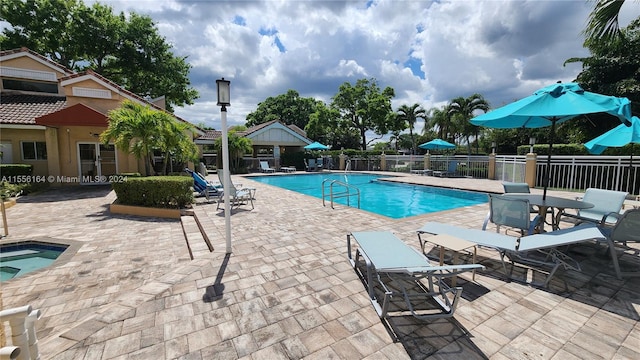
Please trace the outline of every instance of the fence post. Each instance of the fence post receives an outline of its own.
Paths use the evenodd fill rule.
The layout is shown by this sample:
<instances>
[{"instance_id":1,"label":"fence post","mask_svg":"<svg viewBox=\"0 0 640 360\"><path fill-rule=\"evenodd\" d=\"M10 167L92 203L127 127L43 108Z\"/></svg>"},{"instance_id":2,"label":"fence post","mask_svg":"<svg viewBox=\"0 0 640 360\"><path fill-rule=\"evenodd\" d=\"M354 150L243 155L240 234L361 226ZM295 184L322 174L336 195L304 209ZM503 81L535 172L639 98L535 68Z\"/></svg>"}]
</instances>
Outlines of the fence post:
<instances>
[{"instance_id":1,"label":"fence post","mask_svg":"<svg viewBox=\"0 0 640 360\"><path fill-rule=\"evenodd\" d=\"M430 154L427 152L424 156L424 170L429 170L430 168Z\"/></svg>"},{"instance_id":2,"label":"fence post","mask_svg":"<svg viewBox=\"0 0 640 360\"><path fill-rule=\"evenodd\" d=\"M345 168L345 157L344 153L340 153L339 156L339 170L344 170Z\"/></svg>"},{"instance_id":3,"label":"fence post","mask_svg":"<svg viewBox=\"0 0 640 360\"><path fill-rule=\"evenodd\" d=\"M384 152L382 152L382 154L380 156L380 168L382 171L386 171L386 156Z\"/></svg>"},{"instance_id":4,"label":"fence post","mask_svg":"<svg viewBox=\"0 0 640 360\"><path fill-rule=\"evenodd\" d=\"M526 155L525 176L525 182L532 188L534 188L536 184L536 177L537 159L537 155L534 153L529 153Z\"/></svg>"},{"instance_id":5,"label":"fence post","mask_svg":"<svg viewBox=\"0 0 640 360\"><path fill-rule=\"evenodd\" d=\"M488 179L493 180L497 179L496 178L496 156L495 152L493 152L489 154L488 169Z\"/></svg>"}]
</instances>

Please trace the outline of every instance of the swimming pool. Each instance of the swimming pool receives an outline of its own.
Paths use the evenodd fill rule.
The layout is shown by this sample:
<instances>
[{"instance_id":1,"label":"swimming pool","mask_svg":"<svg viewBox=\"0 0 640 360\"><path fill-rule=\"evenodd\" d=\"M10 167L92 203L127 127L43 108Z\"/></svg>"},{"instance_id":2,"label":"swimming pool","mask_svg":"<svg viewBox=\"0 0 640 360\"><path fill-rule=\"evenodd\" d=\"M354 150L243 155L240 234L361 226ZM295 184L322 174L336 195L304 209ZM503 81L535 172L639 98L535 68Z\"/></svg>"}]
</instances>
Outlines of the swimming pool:
<instances>
[{"instance_id":1,"label":"swimming pool","mask_svg":"<svg viewBox=\"0 0 640 360\"><path fill-rule=\"evenodd\" d=\"M250 177L252 180L290 190L322 199L322 184L324 179L340 181L356 187L360 190L361 209L395 219L447 210L484 203L488 201L487 195L483 193L426 186L394 183L376 180L385 176L367 174L341 173L324 173L318 174L263 176ZM338 198L333 201L346 206L347 198ZM355 198L351 198L350 202L352 206L358 202ZM325 193L328 194L328 185L325 185ZM336 191L343 191L345 188L337 188Z\"/></svg>"},{"instance_id":2,"label":"swimming pool","mask_svg":"<svg viewBox=\"0 0 640 360\"><path fill-rule=\"evenodd\" d=\"M4 281L12 279L33 271L41 269L50 265L66 250L67 246L63 245L34 242L29 241L21 243L5 245L0 246L0 281Z\"/></svg>"}]
</instances>

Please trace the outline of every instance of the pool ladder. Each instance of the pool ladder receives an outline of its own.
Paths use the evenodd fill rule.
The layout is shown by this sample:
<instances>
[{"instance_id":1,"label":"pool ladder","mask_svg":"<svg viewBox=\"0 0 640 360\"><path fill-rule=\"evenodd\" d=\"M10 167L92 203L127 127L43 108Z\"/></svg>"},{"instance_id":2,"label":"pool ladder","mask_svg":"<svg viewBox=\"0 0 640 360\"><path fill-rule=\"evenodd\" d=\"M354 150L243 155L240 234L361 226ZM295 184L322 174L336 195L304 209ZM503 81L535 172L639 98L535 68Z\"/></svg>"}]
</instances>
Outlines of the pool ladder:
<instances>
[{"instance_id":1,"label":"pool ladder","mask_svg":"<svg viewBox=\"0 0 640 360\"><path fill-rule=\"evenodd\" d=\"M322 194L323 206L326 206L325 201L328 196L330 200L331 208L334 209L334 199L339 198L347 198L347 206L350 206L350 198L356 195L357 199L357 208L360 208L360 190L356 187L340 181L336 180L324 179L322 183ZM334 192L334 184L343 187L344 191ZM329 182L328 186L329 188L329 193L327 196L326 192L327 182Z\"/></svg>"}]
</instances>

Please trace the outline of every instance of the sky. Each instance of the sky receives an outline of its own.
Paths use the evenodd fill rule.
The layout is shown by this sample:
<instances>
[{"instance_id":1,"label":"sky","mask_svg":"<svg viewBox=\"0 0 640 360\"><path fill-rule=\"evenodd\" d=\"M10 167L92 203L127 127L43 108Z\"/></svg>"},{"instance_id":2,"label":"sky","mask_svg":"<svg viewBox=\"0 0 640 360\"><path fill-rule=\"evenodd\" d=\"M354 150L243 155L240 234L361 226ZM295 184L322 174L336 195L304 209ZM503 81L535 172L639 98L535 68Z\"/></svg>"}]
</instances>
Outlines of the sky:
<instances>
[{"instance_id":1,"label":"sky","mask_svg":"<svg viewBox=\"0 0 640 360\"><path fill-rule=\"evenodd\" d=\"M191 65L190 82L201 94L193 105L175 108L176 115L193 123L220 129L220 108L216 104L216 79L224 78L231 81L231 105L228 109L228 126L244 125L248 114L267 98L295 90L303 97L313 97L329 104L343 82L355 84L358 79L375 78L381 89L387 86L394 88L396 96L391 103L394 110L404 104L418 103L425 109L443 106L454 98L479 93L495 108L529 95L541 87L560 81L572 82L581 70L581 63L563 65L564 61L573 57L585 57L590 54L583 46L583 31L594 2L585 0L486 1L482 0L426 1L392 0L366 1L298 1L116 0L101 0L117 11L134 12L150 16L177 56L185 56ZM621 12L620 24L624 26L640 15L640 2L627 0ZM415 129L420 132L424 123L418 122ZM83 0L90 5L94 0Z\"/></svg>"}]
</instances>

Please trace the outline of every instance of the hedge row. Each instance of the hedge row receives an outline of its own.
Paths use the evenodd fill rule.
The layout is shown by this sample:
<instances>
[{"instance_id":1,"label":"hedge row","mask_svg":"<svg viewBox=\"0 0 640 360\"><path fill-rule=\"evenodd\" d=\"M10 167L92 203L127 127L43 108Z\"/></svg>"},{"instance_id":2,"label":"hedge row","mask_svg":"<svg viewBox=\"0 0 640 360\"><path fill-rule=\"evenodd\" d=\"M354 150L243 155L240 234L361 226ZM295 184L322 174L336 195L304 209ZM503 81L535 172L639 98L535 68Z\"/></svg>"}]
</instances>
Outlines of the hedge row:
<instances>
[{"instance_id":1,"label":"hedge row","mask_svg":"<svg viewBox=\"0 0 640 360\"><path fill-rule=\"evenodd\" d=\"M27 176L32 174L33 166L28 164L0 164L0 174L4 177L8 178L18 176Z\"/></svg>"},{"instance_id":2,"label":"hedge row","mask_svg":"<svg viewBox=\"0 0 640 360\"><path fill-rule=\"evenodd\" d=\"M192 204L194 200L192 188L193 184L193 178L184 176L154 176L150 177L128 177L126 181L112 183L113 188L120 204L127 205L163 208L183 208L187 205Z\"/></svg>"}]
</instances>

